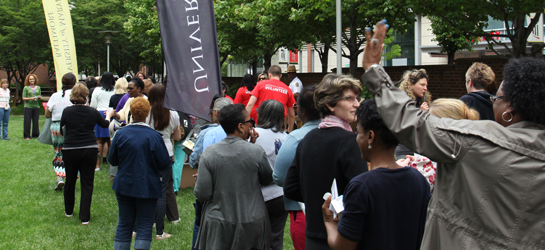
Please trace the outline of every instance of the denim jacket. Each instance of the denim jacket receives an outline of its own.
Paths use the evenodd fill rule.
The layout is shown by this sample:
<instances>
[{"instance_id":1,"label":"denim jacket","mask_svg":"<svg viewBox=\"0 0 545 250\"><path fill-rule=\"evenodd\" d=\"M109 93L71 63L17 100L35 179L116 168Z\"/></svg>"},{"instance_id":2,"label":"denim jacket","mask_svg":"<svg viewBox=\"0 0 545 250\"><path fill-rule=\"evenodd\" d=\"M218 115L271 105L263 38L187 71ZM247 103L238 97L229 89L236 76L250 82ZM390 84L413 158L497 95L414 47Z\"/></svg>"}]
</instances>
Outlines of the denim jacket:
<instances>
[{"instance_id":1,"label":"denim jacket","mask_svg":"<svg viewBox=\"0 0 545 250\"><path fill-rule=\"evenodd\" d=\"M279 151L277 155L273 173L273 179L275 183L279 186L283 187L285 178L288 170L295 156L296 150L299 143L305 136L309 132L314 129L318 127L320 120L314 120L306 123L299 129L295 130L289 134L286 138ZM284 202L286 210L291 210L296 211L301 209L298 202L289 199L284 196Z\"/></svg>"}]
</instances>

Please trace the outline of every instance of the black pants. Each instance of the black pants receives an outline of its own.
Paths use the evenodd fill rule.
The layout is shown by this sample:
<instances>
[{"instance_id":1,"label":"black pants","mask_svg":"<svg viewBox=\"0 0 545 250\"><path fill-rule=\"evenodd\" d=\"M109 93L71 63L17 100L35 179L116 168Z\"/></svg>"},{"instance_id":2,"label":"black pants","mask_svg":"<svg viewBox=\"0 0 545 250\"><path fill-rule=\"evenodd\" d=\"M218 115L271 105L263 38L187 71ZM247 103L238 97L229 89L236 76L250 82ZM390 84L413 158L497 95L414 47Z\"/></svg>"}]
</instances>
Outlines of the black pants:
<instances>
[{"instance_id":1,"label":"black pants","mask_svg":"<svg viewBox=\"0 0 545 250\"><path fill-rule=\"evenodd\" d=\"M81 185L81 189L80 210L79 217L82 222L86 222L90 220L90 210L92 198L95 169L98 151L98 148L83 148L85 149L62 150L66 176L64 192L64 196L65 210L66 214L73 214L75 199L75 188L78 172L80 173Z\"/></svg>"},{"instance_id":2,"label":"black pants","mask_svg":"<svg viewBox=\"0 0 545 250\"><path fill-rule=\"evenodd\" d=\"M168 220L170 221L174 221L180 219L179 214L178 208L177 207L176 196L173 187L173 183L174 181L171 173L169 180L167 189L166 194L166 215Z\"/></svg>"},{"instance_id":3,"label":"black pants","mask_svg":"<svg viewBox=\"0 0 545 250\"><path fill-rule=\"evenodd\" d=\"M39 136L40 132L38 125L40 110L40 108L24 108L24 138L31 138L30 133L31 123L32 121L32 137L36 138Z\"/></svg>"},{"instance_id":4,"label":"black pants","mask_svg":"<svg viewBox=\"0 0 545 250\"><path fill-rule=\"evenodd\" d=\"M283 196L281 196L265 202L267 209L268 214L271 228L271 248L269 249L275 250L279 250L283 249L283 242L284 230L288 214L288 213L285 209L284 205Z\"/></svg>"},{"instance_id":5,"label":"black pants","mask_svg":"<svg viewBox=\"0 0 545 250\"><path fill-rule=\"evenodd\" d=\"M155 212L156 234L158 235L162 235L164 231L164 221L166 210L167 204L166 199L166 195L168 184L172 174L172 162L171 162L168 167L164 170L160 172L162 180L162 197L157 200L156 213Z\"/></svg>"}]
</instances>

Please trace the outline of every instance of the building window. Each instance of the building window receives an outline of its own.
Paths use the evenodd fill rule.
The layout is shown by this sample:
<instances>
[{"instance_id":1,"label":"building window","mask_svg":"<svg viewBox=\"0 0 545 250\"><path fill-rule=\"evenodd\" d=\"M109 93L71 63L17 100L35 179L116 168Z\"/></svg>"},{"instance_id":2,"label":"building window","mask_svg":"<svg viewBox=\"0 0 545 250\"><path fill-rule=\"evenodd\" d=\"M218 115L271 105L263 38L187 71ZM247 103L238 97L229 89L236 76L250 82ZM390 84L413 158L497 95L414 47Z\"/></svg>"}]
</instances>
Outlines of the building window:
<instances>
[{"instance_id":1,"label":"building window","mask_svg":"<svg viewBox=\"0 0 545 250\"><path fill-rule=\"evenodd\" d=\"M415 66L415 44L414 27L410 27L404 34L396 30L393 31L394 41L384 50L387 52L390 50L391 46L396 44L401 47L401 55L393 59L384 61L385 66L400 66L404 65L409 66Z\"/></svg>"}]
</instances>

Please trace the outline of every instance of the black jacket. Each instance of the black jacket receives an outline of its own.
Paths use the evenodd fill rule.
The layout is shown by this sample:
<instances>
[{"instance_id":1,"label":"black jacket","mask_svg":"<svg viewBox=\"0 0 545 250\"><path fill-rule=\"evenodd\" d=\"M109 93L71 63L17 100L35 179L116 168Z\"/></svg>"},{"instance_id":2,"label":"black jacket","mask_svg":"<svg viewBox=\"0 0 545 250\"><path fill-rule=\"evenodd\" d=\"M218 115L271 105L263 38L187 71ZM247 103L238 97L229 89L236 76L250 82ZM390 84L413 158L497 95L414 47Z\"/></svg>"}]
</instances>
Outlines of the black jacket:
<instances>
[{"instance_id":1,"label":"black jacket","mask_svg":"<svg viewBox=\"0 0 545 250\"><path fill-rule=\"evenodd\" d=\"M464 103L470 107L475 109L479 112L480 116L480 120L494 120L494 114L492 106L490 99L491 94L485 91L479 91L475 92L472 92L465 95L460 98Z\"/></svg>"}]
</instances>

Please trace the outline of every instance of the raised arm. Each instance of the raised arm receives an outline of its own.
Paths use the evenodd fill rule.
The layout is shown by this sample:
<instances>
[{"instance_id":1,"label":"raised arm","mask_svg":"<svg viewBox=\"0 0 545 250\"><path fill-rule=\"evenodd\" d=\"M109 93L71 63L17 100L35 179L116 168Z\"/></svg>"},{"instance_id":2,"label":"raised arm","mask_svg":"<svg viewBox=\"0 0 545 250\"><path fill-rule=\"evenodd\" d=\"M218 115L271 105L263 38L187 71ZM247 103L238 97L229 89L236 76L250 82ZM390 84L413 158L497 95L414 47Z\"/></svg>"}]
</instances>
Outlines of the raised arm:
<instances>
[{"instance_id":1,"label":"raised arm","mask_svg":"<svg viewBox=\"0 0 545 250\"><path fill-rule=\"evenodd\" d=\"M387 25L382 21L377 24L376 33L371 37L371 31L367 29L366 34L367 41L363 58L363 66L366 71L362 78L362 82L367 89L373 93L377 104L378 110L384 122L400 142L416 152L427 156L432 160L445 163L457 162L467 151L473 139L463 135L458 132L453 131L450 127L457 127L470 126L472 122L464 121L456 121L445 118L441 119L434 116L430 116L428 112L424 112L412 105L414 101L402 90L396 88L383 67L378 65L381 59L384 37L387 30Z\"/></svg>"}]
</instances>

